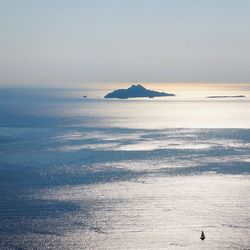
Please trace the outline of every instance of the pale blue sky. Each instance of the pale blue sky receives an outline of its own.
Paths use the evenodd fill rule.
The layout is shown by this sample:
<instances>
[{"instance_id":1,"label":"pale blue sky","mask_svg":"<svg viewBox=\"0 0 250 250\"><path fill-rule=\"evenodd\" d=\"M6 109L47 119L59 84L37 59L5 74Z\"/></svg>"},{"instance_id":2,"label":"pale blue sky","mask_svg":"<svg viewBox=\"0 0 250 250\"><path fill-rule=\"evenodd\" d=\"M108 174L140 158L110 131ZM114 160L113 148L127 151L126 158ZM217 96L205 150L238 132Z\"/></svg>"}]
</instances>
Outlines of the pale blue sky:
<instances>
[{"instance_id":1,"label":"pale blue sky","mask_svg":"<svg viewBox=\"0 0 250 250\"><path fill-rule=\"evenodd\" d=\"M0 84L66 84L102 82L250 82L250 0L100 0L0 0Z\"/></svg>"}]
</instances>

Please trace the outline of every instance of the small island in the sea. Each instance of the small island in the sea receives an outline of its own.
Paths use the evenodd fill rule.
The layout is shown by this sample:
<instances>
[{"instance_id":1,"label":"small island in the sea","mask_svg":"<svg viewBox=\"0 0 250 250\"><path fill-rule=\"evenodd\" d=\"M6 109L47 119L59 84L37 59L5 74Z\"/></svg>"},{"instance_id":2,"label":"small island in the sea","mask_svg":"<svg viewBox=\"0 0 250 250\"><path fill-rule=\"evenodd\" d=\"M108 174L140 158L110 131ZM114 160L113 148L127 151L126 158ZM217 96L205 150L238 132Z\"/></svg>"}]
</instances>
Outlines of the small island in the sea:
<instances>
[{"instance_id":1,"label":"small island in the sea","mask_svg":"<svg viewBox=\"0 0 250 250\"><path fill-rule=\"evenodd\" d=\"M133 98L146 97L151 98L158 97L175 96L175 94L168 93L149 90L138 84L139 85L133 85L130 87L126 89L119 89L105 95L104 98L115 98L124 99Z\"/></svg>"},{"instance_id":2,"label":"small island in the sea","mask_svg":"<svg viewBox=\"0 0 250 250\"><path fill-rule=\"evenodd\" d=\"M242 95L235 95L233 96L209 96L205 98L243 98L246 96Z\"/></svg>"}]
</instances>

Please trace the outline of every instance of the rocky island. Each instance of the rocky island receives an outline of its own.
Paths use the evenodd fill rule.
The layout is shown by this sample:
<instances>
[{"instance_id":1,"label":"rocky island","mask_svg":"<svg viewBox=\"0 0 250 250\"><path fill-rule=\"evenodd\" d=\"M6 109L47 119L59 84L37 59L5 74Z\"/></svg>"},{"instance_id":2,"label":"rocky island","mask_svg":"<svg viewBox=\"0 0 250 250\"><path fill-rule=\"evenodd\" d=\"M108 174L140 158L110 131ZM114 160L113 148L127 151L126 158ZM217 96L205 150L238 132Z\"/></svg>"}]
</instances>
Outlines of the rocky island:
<instances>
[{"instance_id":1,"label":"rocky island","mask_svg":"<svg viewBox=\"0 0 250 250\"><path fill-rule=\"evenodd\" d=\"M171 96L175 96L175 94L172 94L168 93L149 90L138 84L139 85L133 85L130 87L126 89L119 89L105 95L104 98L113 98L126 99L131 98L146 97L151 98L158 97Z\"/></svg>"}]
</instances>

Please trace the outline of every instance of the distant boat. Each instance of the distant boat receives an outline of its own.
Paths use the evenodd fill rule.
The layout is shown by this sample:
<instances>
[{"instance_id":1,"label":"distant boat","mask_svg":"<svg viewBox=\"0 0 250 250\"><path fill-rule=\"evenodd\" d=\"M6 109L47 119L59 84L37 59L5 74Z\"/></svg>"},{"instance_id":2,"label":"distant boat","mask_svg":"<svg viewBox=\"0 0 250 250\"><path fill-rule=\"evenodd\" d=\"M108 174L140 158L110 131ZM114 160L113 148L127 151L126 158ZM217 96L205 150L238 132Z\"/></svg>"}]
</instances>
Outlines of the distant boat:
<instances>
[{"instance_id":1,"label":"distant boat","mask_svg":"<svg viewBox=\"0 0 250 250\"><path fill-rule=\"evenodd\" d=\"M205 240L205 235L203 231L202 230L200 238L202 241Z\"/></svg>"}]
</instances>

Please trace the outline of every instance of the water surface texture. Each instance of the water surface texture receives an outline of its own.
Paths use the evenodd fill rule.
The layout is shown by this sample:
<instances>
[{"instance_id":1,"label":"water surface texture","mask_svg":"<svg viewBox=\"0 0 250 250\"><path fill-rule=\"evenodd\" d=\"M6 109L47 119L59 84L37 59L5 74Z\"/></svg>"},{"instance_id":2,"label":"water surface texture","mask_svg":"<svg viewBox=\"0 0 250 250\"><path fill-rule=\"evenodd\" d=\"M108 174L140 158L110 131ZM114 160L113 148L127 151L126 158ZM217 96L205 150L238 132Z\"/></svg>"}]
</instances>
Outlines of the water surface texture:
<instances>
[{"instance_id":1,"label":"water surface texture","mask_svg":"<svg viewBox=\"0 0 250 250\"><path fill-rule=\"evenodd\" d=\"M82 92L67 90L28 90L1 89L0 99L0 249L250 249L250 243L250 196L250 98L236 99L210 100L200 97L195 99L175 97L128 100L107 100L100 98L81 98ZM202 229L207 237L203 243L199 238Z\"/></svg>"}]
</instances>

